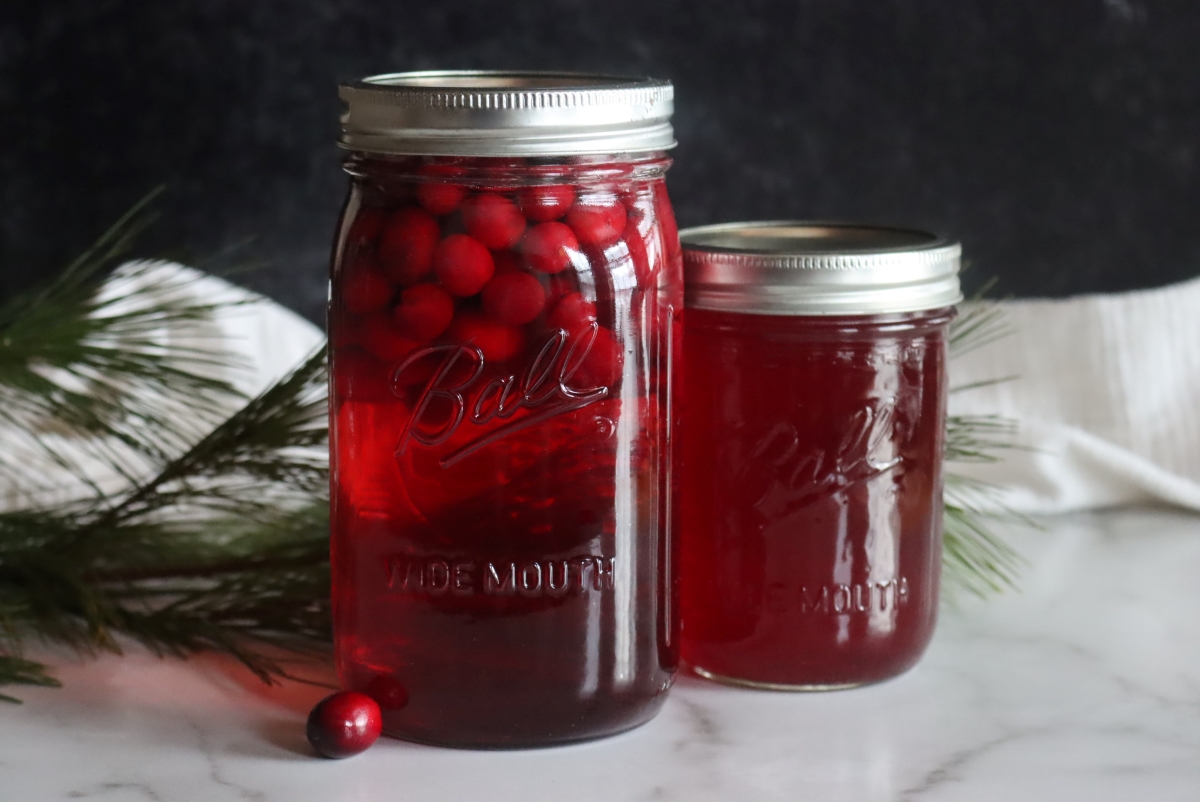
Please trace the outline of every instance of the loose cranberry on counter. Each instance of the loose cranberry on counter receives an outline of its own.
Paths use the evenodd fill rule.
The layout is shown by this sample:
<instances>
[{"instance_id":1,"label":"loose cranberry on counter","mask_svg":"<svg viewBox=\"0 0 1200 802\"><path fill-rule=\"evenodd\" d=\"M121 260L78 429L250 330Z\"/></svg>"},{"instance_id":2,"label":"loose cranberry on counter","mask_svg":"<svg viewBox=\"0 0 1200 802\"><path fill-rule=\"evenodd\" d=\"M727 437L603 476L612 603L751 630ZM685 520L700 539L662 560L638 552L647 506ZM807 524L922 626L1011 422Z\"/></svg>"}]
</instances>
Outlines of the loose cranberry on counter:
<instances>
[{"instance_id":1,"label":"loose cranberry on counter","mask_svg":"<svg viewBox=\"0 0 1200 802\"><path fill-rule=\"evenodd\" d=\"M368 695L353 691L343 691L328 696L314 707L307 720L306 733L308 740L317 752L323 756L336 759L349 757L363 752L377 740L382 730L382 718L379 705Z\"/></svg>"},{"instance_id":2,"label":"loose cranberry on counter","mask_svg":"<svg viewBox=\"0 0 1200 802\"><path fill-rule=\"evenodd\" d=\"M494 273L494 261L488 249L476 239L466 234L454 234L445 238L435 249L433 262L436 274L443 287L455 296L467 297L477 294L490 279Z\"/></svg>"},{"instance_id":3,"label":"loose cranberry on counter","mask_svg":"<svg viewBox=\"0 0 1200 802\"><path fill-rule=\"evenodd\" d=\"M424 210L413 208L404 208L390 216L383 229L378 248L378 259L383 271L391 280L404 286L414 284L425 278L432 270L433 253L441 237L439 224L433 216Z\"/></svg>"},{"instance_id":4,"label":"loose cranberry on counter","mask_svg":"<svg viewBox=\"0 0 1200 802\"><path fill-rule=\"evenodd\" d=\"M547 316L547 323L550 327L564 330L569 333L573 333L597 320L597 308L595 304L584 299L580 293L572 292L562 297Z\"/></svg>"},{"instance_id":5,"label":"loose cranberry on counter","mask_svg":"<svg viewBox=\"0 0 1200 802\"><path fill-rule=\"evenodd\" d=\"M402 333L420 341L428 341L443 333L450 324L454 316L454 298L443 288L431 283L424 283L406 289L402 292L400 302L393 312L393 319Z\"/></svg>"},{"instance_id":6,"label":"loose cranberry on counter","mask_svg":"<svg viewBox=\"0 0 1200 802\"><path fill-rule=\"evenodd\" d=\"M508 271L497 275L483 288L482 301L485 312L494 319L504 324L516 326L531 322L539 315L545 304L545 291L536 277L528 273L520 271Z\"/></svg>"},{"instance_id":7,"label":"loose cranberry on counter","mask_svg":"<svg viewBox=\"0 0 1200 802\"><path fill-rule=\"evenodd\" d=\"M522 241L522 251L530 267L543 273L552 274L559 273L572 264L572 254L579 252L579 242L571 227L559 222L545 222L534 226L526 233Z\"/></svg>"},{"instance_id":8,"label":"loose cranberry on counter","mask_svg":"<svg viewBox=\"0 0 1200 802\"><path fill-rule=\"evenodd\" d=\"M526 220L514 202L500 195L488 193L482 193L472 196L463 202L461 212L463 223L468 233L488 248L494 250L501 250L512 248L519 241L526 226Z\"/></svg>"},{"instance_id":9,"label":"loose cranberry on counter","mask_svg":"<svg viewBox=\"0 0 1200 802\"><path fill-rule=\"evenodd\" d=\"M621 236L626 224L626 210L624 205L615 199L581 198L567 212L566 221L571 227L581 243L602 248L612 244Z\"/></svg>"},{"instance_id":10,"label":"loose cranberry on counter","mask_svg":"<svg viewBox=\"0 0 1200 802\"><path fill-rule=\"evenodd\" d=\"M363 315L378 311L389 305L393 292L393 286L370 258L360 258L353 263L341 283L341 297L344 308L352 314Z\"/></svg>"},{"instance_id":11,"label":"loose cranberry on counter","mask_svg":"<svg viewBox=\"0 0 1200 802\"><path fill-rule=\"evenodd\" d=\"M429 179L417 186L417 201L429 212L436 215L445 215L457 209L467 195L467 189L461 185L445 182L445 180L463 174L463 169L452 165L425 165L417 170L417 175Z\"/></svg>"},{"instance_id":12,"label":"loose cranberry on counter","mask_svg":"<svg viewBox=\"0 0 1200 802\"><path fill-rule=\"evenodd\" d=\"M530 186L521 190L518 195L518 202L522 211L527 219L533 222L546 222L560 219L572 205L575 199L575 191L571 186L561 185Z\"/></svg>"},{"instance_id":13,"label":"loose cranberry on counter","mask_svg":"<svg viewBox=\"0 0 1200 802\"><path fill-rule=\"evenodd\" d=\"M449 329L448 336L452 341L473 345L479 348L488 362L503 362L517 355L524 345L524 336L519 328L497 322L478 312L470 310L459 311Z\"/></svg>"}]
</instances>

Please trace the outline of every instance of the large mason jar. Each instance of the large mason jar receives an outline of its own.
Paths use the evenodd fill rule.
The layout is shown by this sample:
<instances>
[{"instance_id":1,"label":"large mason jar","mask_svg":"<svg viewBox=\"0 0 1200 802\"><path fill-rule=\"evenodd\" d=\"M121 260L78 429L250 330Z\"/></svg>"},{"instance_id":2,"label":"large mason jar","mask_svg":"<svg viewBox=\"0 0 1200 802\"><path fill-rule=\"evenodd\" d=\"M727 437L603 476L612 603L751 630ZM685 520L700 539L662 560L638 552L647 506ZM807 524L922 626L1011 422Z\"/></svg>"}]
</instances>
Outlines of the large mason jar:
<instances>
[{"instance_id":1,"label":"large mason jar","mask_svg":"<svg viewBox=\"0 0 1200 802\"><path fill-rule=\"evenodd\" d=\"M662 81L581 74L436 72L376 76L342 87L345 166L352 179L334 250L330 298L332 557L336 661L342 683L380 701L386 734L418 741L468 747L521 747L583 740L627 730L653 717L672 681L677 655L672 552L672 371L679 358L682 294L681 250L663 179L672 145L672 86Z\"/></svg>"}]
</instances>

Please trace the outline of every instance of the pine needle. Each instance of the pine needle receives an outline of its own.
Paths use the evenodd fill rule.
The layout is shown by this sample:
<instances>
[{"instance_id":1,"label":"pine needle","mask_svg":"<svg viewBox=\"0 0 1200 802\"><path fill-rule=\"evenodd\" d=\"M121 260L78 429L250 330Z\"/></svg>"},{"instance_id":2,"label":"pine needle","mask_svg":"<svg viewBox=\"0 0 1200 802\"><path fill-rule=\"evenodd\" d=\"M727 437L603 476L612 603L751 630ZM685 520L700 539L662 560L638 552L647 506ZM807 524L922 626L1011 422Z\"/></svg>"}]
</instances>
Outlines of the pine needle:
<instances>
[{"instance_id":1,"label":"pine needle","mask_svg":"<svg viewBox=\"0 0 1200 802\"><path fill-rule=\"evenodd\" d=\"M953 471L954 463L992 463L1002 460L1004 451L1015 448L1017 422L998 415L951 415L947 420L943 566L948 585L982 597L1014 587L1023 561L1016 551L990 529L989 520L1024 521L1011 511L989 512L998 506L994 503L995 488L969 479ZM952 324L949 339L951 359L996 341L1011 332L999 306L976 298ZM952 393L1012 380L1016 377L1002 377L952 388Z\"/></svg>"}]
</instances>

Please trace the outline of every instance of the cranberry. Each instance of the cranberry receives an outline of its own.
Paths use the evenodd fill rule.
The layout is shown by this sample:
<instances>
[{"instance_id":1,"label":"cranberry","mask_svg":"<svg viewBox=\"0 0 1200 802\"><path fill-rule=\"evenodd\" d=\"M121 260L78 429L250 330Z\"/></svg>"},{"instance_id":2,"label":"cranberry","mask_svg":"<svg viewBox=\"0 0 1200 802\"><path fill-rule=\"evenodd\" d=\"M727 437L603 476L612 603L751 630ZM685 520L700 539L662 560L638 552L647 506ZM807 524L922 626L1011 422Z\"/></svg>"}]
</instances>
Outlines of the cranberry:
<instances>
[{"instance_id":1,"label":"cranberry","mask_svg":"<svg viewBox=\"0 0 1200 802\"><path fill-rule=\"evenodd\" d=\"M583 358L581 367L577 375L592 385L612 387L619 379L622 363L622 355L620 347L611 331L603 326L595 326L595 335ZM582 349L591 336L587 328L581 328L571 335L571 340L580 343L577 347Z\"/></svg>"},{"instance_id":2,"label":"cranberry","mask_svg":"<svg viewBox=\"0 0 1200 802\"><path fill-rule=\"evenodd\" d=\"M624 205L615 199L593 199L581 199L567 212L566 219L581 243L602 248L612 244L621 236L626 224L626 210Z\"/></svg>"},{"instance_id":3,"label":"cranberry","mask_svg":"<svg viewBox=\"0 0 1200 802\"><path fill-rule=\"evenodd\" d=\"M464 297L474 295L479 292L492 276L494 272L493 258L487 248L476 239L466 234L454 234L445 238L435 250L433 262L435 271L440 282L451 294Z\"/></svg>"},{"instance_id":4,"label":"cranberry","mask_svg":"<svg viewBox=\"0 0 1200 802\"><path fill-rule=\"evenodd\" d=\"M357 248L362 248L370 246L378 236L386 216L383 210L376 208L362 208L351 225L347 238L348 245Z\"/></svg>"},{"instance_id":5,"label":"cranberry","mask_svg":"<svg viewBox=\"0 0 1200 802\"><path fill-rule=\"evenodd\" d=\"M559 222L545 222L532 227L523 238L522 250L530 267L541 272L551 274L559 273L571 265L573 255L579 252L579 242L571 228L567 225Z\"/></svg>"},{"instance_id":6,"label":"cranberry","mask_svg":"<svg viewBox=\"0 0 1200 802\"><path fill-rule=\"evenodd\" d=\"M502 324L474 311L464 310L457 315L449 330L449 338L457 342L477 346L483 353L485 360L503 362L517 355L524 345L524 338L519 328Z\"/></svg>"},{"instance_id":7,"label":"cranberry","mask_svg":"<svg viewBox=\"0 0 1200 802\"><path fill-rule=\"evenodd\" d=\"M306 733L309 742L320 755L331 758L345 758L361 753L371 746L378 738L382 730L382 718L379 705L368 695L352 691L342 691L328 696L314 707L307 720Z\"/></svg>"},{"instance_id":8,"label":"cranberry","mask_svg":"<svg viewBox=\"0 0 1200 802\"><path fill-rule=\"evenodd\" d=\"M350 266L349 273L341 283L341 294L343 306L352 314L363 315L381 310L390 302L393 291L392 285L377 268L372 259L362 258L357 260Z\"/></svg>"},{"instance_id":9,"label":"cranberry","mask_svg":"<svg viewBox=\"0 0 1200 802\"><path fill-rule=\"evenodd\" d=\"M409 337L385 313L372 315L363 319L358 323L357 340L359 344L377 358L386 362L393 362L405 356L418 346L419 342Z\"/></svg>"},{"instance_id":10,"label":"cranberry","mask_svg":"<svg viewBox=\"0 0 1200 802\"><path fill-rule=\"evenodd\" d=\"M481 193L468 198L462 205L461 212L463 223L468 233L493 251L511 248L519 241L526 226L526 220L514 202L500 195L488 193Z\"/></svg>"},{"instance_id":11,"label":"cranberry","mask_svg":"<svg viewBox=\"0 0 1200 802\"><path fill-rule=\"evenodd\" d=\"M379 243L378 258L383 272L396 283L407 286L418 282L426 277L432 269L433 252L441 238L439 225L432 215L418 208L405 208L395 213L388 219Z\"/></svg>"},{"instance_id":12,"label":"cranberry","mask_svg":"<svg viewBox=\"0 0 1200 802\"><path fill-rule=\"evenodd\" d=\"M463 169L452 165L425 165L417 170L417 175L430 179L418 185L417 192L418 202L429 212L436 215L445 215L458 208L466 196L467 192L466 188L460 185L446 182L446 178L451 178L463 174Z\"/></svg>"},{"instance_id":13,"label":"cranberry","mask_svg":"<svg viewBox=\"0 0 1200 802\"><path fill-rule=\"evenodd\" d=\"M493 271L497 276L505 273L514 272L524 272L522 256L514 251L506 251L492 252L495 270Z\"/></svg>"},{"instance_id":14,"label":"cranberry","mask_svg":"<svg viewBox=\"0 0 1200 802\"><path fill-rule=\"evenodd\" d=\"M431 340L445 331L452 321L454 314L454 302L452 296L443 288L431 283L424 283L406 289L402 292L400 301L393 313L393 319L401 330L407 335L421 341Z\"/></svg>"},{"instance_id":15,"label":"cranberry","mask_svg":"<svg viewBox=\"0 0 1200 802\"><path fill-rule=\"evenodd\" d=\"M550 327L560 329L570 333L574 332L597 320L597 309L595 304L584 299L580 293L572 292L561 298L548 315L547 322Z\"/></svg>"},{"instance_id":16,"label":"cranberry","mask_svg":"<svg viewBox=\"0 0 1200 802\"><path fill-rule=\"evenodd\" d=\"M334 390L338 399L372 403L384 401L388 396L388 389L385 382L386 367L367 351L357 346L346 346L336 350L332 355L333 367Z\"/></svg>"},{"instance_id":17,"label":"cranberry","mask_svg":"<svg viewBox=\"0 0 1200 802\"><path fill-rule=\"evenodd\" d=\"M525 217L534 222L546 222L560 219L571 206L575 198L575 190L569 185L545 185L523 188L518 195L518 202Z\"/></svg>"},{"instance_id":18,"label":"cranberry","mask_svg":"<svg viewBox=\"0 0 1200 802\"><path fill-rule=\"evenodd\" d=\"M495 276L484 288L482 294L483 309L494 319L507 325L522 325L535 319L545 305L545 291L538 280L531 274L519 271L509 271Z\"/></svg>"}]
</instances>

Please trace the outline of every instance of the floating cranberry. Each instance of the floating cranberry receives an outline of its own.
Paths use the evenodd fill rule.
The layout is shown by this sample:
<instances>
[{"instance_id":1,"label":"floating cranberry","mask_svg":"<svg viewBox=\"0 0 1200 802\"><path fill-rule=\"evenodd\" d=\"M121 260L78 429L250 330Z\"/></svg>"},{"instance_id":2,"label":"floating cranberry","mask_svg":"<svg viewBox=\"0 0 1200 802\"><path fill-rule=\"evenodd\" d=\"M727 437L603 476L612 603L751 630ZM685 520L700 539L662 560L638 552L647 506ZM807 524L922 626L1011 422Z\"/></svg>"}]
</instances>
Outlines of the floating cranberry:
<instances>
[{"instance_id":1,"label":"floating cranberry","mask_svg":"<svg viewBox=\"0 0 1200 802\"><path fill-rule=\"evenodd\" d=\"M334 390L339 400L373 403L386 400L389 392L386 383L387 368L375 357L362 347L351 345L337 349L332 355L334 384Z\"/></svg>"},{"instance_id":2,"label":"floating cranberry","mask_svg":"<svg viewBox=\"0 0 1200 802\"><path fill-rule=\"evenodd\" d=\"M393 319L401 331L407 335L421 341L431 340L445 331L452 321L454 314L454 301L452 296L443 288L431 283L424 283L406 289L402 292L400 301L393 313Z\"/></svg>"},{"instance_id":3,"label":"floating cranberry","mask_svg":"<svg viewBox=\"0 0 1200 802\"><path fill-rule=\"evenodd\" d=\"M525 229L527 222L514 202L500 195L489 193L480 193L469 198L462 203L461 214L467 233L492 250L504 250L516 245Z\"/></svg>"},{"instance_id":4,"label":"floating cranberry","mask_svg":"<svg viewBox=\"0 0 1200 802\"><path fill-rule=\"evenodd\" d=\"M573 333L597 320L597 309L595 304L584 299L580 292L573 292L562 297L547 316L547 323L550 327Z\"/></svg>"},{"instance_id":5,"label":"floating cranberry","mask_svg":"<svg viewBox=\"0 0 1200 802\"><path fill-rule=\"evenodd\" d=\"M546 298L545 291L538 279L529 273L518 271L508 271L497 275L484 287L482 294L483 307L487 314L497 321L510 325L522 325L535 319L544 307Z\"/></svg>"},{"instance_id":6,"label":"floating cranberry","mask_svg":"<svg viewBox=\"0 0 1200 802\"><path fill-rule=\"evenodd\" d=\"M443 287L454 295L465 297L477 294L490 279L494 273L494 261L488 249L476 239L466 234L454 234L445 238L435 249L433 261L436 274Z\"/></svg>"},{"instance_id":7,"label":"floating cranberry","mask_svg":"<svg viewBox=\"0 0 1200 802\"><path fill-rule=\"evenodd\" d=\"M603 248L610 245L620 238L626 224L626 207L616 199L606 198L591 198L578 200L567 213L566 220L582 244Z\"/></svg>"},{"instance_id":8,"label":"floating cranberry","mask_svg":"<svg viewBox=\"0 0 1200 802\"><path fill-rule=\"evenodd\" d=\"M368 684L366 691L367 695L374 699L382 710L399 710L404 708L410 699L406 686L393 676L385 674L381 674L374 677Z\"/></svg>"},{"instance_id":9,"label":"floating cranberry","mask_svg":"<svg viewBox=\"0 0 1200 802\"><path fill-rule=\"evenodd\" d=\"M547 276L548 306L559 301L563 297L579 290L579 283L573 271L565 271L561 273Z\"/></svg>"},{"instance_id":10,"label":"floating cranberry","mask_svg":"<svg viewBox=\"0 0 1200 802\"><path fill-rule=\"evenodd\" d=\"M575 199L575 190L569 185L543 185L523 188L518 195L518 203L526 218L534 222L546 222L560 219L572 205Z\"/></svg>"},{"instance_id":11,"label":"floating cranberry","mask_svg":"<svg viewBox=\"0 0 1200 802\"><path fill-rule=\"evenodd\" d=\"M371 315L358 322L357 342L373 355L387 364L402 358L416 348L420 343L397 326L388 314L386 312Z\"/></svg>"},{"instance_id":12,"label":"floating cranberry","mask_svg":"<svg viewBox=\"0 0 1200 802\"><path fill-rule=\"evenodd\" d=\"M343 691L328 696L314 707L307 720L306 733L309 742L320 755L331 758L346 758L363 752L377 740L382 730L382 718L379 705L368 695L352 691Z\"/></svg>"},{"instance_id":13,"label":"floating cranberry","mask_svg":"<svg viewBox=\"0 0 1200 802\"><path fill-rule=\"evenodd\" d=\"M393 293L392 285L376 266L373 259L360 258L351 265L347 275L341 282L341 295L343 306L348 312L358 315L369 314L380 310L389 304Z\"/></svg>"},{"instance_id":14,"label":"floating cranberry","mask_svg":"<svg viewBox=\"0 0 1200 802\"><path fill-rule=\"evenodd\" d=\"M611 387L619 380L622 363L622 355L620 347L611 331L607 328L593 324L575 331L568 340L577 351L572 357L572 363L578 363L578 353L586 349L580 367L575 374L575 385L582 384Z\"/></svg>"},{"instance_id":15,"label":"floating cranberry","mask_svg":"<svg viewBox=\"0 0 1200 802\"><path fill-rule=\"evenodd\" d=\"M561 222L545 222L534 226L527 232L522 242L522 250L529 267L544 273L553 274L561 272L572 264L573 255L579 252L579 243L571 227Z\"/></svg>"},{"instance_id":16,"label":"floating cranberry","mask_svg":"<svg viewBox=\"0 0 1200 802\"><path fill-rule=\"evenodd\" d=\"M441 238L440 227L432 215L418 208L404 208L392 215L387 221L381 236L378 249L378 260L383 271L391 280L404 286L414 284L425 278L432 269L433 252Z\"/></svg>"},{"instance_id":17,"label":"floating cranberry","mask_svg":"<svg viewBox=\"0 0 1200 802\"><path fill-rule=\"evenodd\" d=\"M379 234L386 216L382 209L374 208L362 208L351 225L347 238L347 243L350 247L359 248L366 248L373 244Z\"/></svg>"},{"instance_id":18,"label":"floating cranberry","mask_svg":"<svg viewBox=\"0 0 1200 802\"><path fill-rule=\"evenodd\" d=\"M467 195L467 189L461 185L452 183L447 180L463 174L463 169L452 165L425 165L417 170L417 175L427 179L417 187L417 200L430 213L437 215L445 215L457 209Z\"/></svg>"},{"instance_id":19,"label":"floating cranberry","mask_svg":"<svg viewBox=\"0 0 1200 802\"><path fill-rule=\"evenodd\" d=\"M448 337L454 341L478 347L488 362L503 362L517 355L524 345L524 336L519 328L503 324L474 311L464 310L457 315L449 330Z\"/></svg>"}]
</instances>

